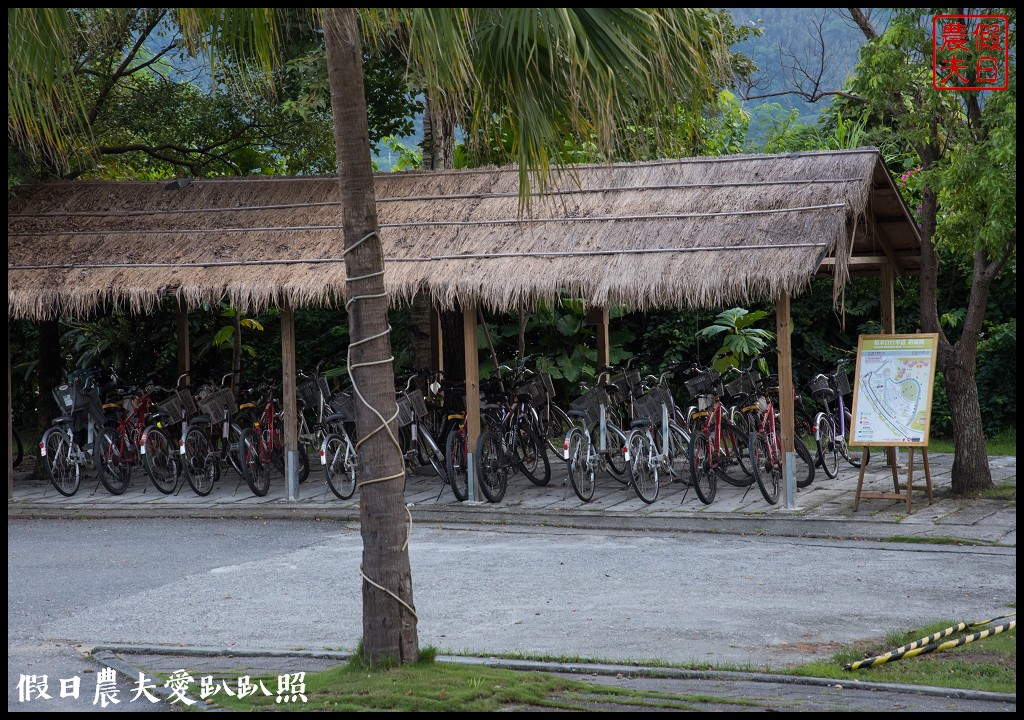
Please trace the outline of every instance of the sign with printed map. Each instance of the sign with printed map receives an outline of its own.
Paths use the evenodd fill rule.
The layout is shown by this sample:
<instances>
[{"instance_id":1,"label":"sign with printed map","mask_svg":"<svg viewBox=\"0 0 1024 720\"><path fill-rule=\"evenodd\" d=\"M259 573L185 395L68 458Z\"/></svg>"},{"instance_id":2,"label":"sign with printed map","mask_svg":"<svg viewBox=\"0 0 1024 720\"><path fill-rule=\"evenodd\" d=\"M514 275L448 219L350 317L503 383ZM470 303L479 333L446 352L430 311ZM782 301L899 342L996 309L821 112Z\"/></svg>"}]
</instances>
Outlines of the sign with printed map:
<instances>
[{"instance_id":1,"label":"sign with printed map","mask_svg":"<svg viewBox=\"0 0 1024 720\"><path fill-rule=\"evenodd\" d=\"M912 446L927 446L938 343L938 334L866 335L859 337L852 412L853 445Z\"/></svg>"}]
</instances>

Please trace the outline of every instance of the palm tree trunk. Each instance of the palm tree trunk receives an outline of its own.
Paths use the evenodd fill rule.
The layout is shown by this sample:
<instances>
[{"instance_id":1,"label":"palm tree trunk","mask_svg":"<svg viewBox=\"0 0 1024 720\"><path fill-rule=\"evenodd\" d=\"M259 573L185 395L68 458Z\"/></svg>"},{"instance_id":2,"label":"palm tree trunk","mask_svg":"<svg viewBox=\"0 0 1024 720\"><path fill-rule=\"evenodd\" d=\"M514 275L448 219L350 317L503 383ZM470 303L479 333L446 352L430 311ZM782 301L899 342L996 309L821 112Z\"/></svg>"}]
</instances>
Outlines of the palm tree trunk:
<instances>
[{"instance_id":1,"label":"palm tree trunk","mask_svg":"<svg viewBox=\"0 0 1024 720\"><path fill-rule=\"evenodd\" d=\"M383 273L383 255L379 239L361 61L361 51L354 8L324 10L324 25L343 217L350 338L350 374L365 403L357 401L356 420L359 439L360 516L363 545L363 649L365 658L374 663L389 661L405 664L418 660L417 618L412 611L412 581L408 550L408 525L404 497L404 461L387 432L377 430L381 424L377 414L386 419L396 414L395 392ZM397 424L390 422L391 435L397 436Z\"/></svg>"}]
</instances>

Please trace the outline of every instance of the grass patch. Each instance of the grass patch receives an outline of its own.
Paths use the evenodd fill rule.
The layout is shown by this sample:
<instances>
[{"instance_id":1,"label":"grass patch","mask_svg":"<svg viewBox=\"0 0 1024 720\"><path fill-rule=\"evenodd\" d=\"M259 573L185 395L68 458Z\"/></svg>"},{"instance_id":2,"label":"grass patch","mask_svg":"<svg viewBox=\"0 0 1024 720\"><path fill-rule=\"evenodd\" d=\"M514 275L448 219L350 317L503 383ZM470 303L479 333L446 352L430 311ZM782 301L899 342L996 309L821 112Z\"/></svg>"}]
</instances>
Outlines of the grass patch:
<instances>
[{"instance_id":1,"label":"grass patch","mask_svg":"<svg viewBox=\"0 0 1024 720\"><path fill-rule=\"evenodd\" d=\"M357 652L348 663L320 673L308 673L304 677L306 702L277 702L278 677L262 677L263 684L274 696L259 694L242 699L219 694L206 700L212 706L239 711L308 711L489 712L503 710L720 710L759 708L758 698L714 697L616 687L539 672L512 670L458 663L436 662L437 650L424 647L419 663L403 666L367 666ZM845 671L842 665L891 650L952 626L955 622L941 622L911 631L891 633L879 642L853 644L830 659L782 669L740 668L735 669L834 679L840 684L855 681L887 682L1008 693L1016 693L1016 630L1009 631L944 651L919 655L856 671ZM962 631L942 640L949 641L965 635ZM689 669L712 669L706 663ZM993 625L968 629L977 633Z\"/></svg>"},{"instance_id":2,"label":"grass patch","mask_svg":"<svg viewBox=\"0 0 1024 720\"><path fill-rule=\"evenodd\" d=\"M843 669L844 664L885 653L956 624L954 621L938 623L911 631L889 633L883 642L858 644L840 652L827 661L817 661L781 671L787 674L851 681L855 680L919 685L1009 693L1016 693L1016 629L947 650L887 662L876 667L849 671ZM987 626L972 628L943 639L942 642L958 638L970 632L978 632L1002 623L1009 622L1009 618Z\"/></svg>"},{"instance_id":3,"label":"grass patch","mask_svg":"<svg viewBox=\"0 0 1024 720\"><path fill-rule=\"evenodd\" d=\"M1008 483L1001 483L990 489L982 490L977 492L977 497L1007 501L1015 501L1016 497L1016 489L1015 485Z\"/></svg>"},{"instance_id":4,"label":"grass patch","mask_svg":"<svg viewBox=\"0 0 1024 720\"><path fill-rule=\"evenodd\" d=\"M1016 456L1016 430L1014 426L996 435L986 438L986 448L989 456ZM951 438L937 438L933 437L929 440L928 453L954 453L954 446Z\"/></svg>"},{"instance_id":5,"label":"grass patch","mask_svg":"<svg viewBox=\"0 0 1024 720\"><path fill-rule=\"evenodd\" d=\"M421 659L418 663L399 667L368 667L360 660L354 659L347 664L326 671L305 676L305 702L278 703L276 698L258 694L242 699L219 695L206 701L210 704L238 711L305 711L490 712L505 709L545 709L578 710L635 708L640 709L696 710L698 705L757 706L756 700L678 694L612 687L541 673L509 670L472 665L434 662L432 652L427 659ZM268 689L277 690L277 677L262 679Z\"/></svg>"}]
</instances>

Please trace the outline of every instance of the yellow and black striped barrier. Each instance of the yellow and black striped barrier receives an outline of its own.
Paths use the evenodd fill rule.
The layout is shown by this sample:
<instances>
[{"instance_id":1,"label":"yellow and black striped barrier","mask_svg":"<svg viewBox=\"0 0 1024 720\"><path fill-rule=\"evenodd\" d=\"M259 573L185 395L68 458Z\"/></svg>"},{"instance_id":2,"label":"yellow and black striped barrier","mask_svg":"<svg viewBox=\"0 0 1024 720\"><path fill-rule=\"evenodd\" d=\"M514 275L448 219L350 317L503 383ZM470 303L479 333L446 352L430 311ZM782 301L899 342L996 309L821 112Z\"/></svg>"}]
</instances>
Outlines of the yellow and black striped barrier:
<instances>
[{"instance_id":1,"label":"yellow and black striped barrier","mask_svg":"<svg viewBox=\"0 0 1024 720\"><path fill-rule=\"evenodd\" d=\"M936 641L965 629L982 626L1004 618L1015 617L1014 613L986 620L969 623L962 622L926 637L920 639L889 652L844 665L844 670L854 670L876 666L904 658L946 650L1010 630L1015 627L1015 620L1010 622L956 639L940 643Z\"/></svg>"}]
</instances>

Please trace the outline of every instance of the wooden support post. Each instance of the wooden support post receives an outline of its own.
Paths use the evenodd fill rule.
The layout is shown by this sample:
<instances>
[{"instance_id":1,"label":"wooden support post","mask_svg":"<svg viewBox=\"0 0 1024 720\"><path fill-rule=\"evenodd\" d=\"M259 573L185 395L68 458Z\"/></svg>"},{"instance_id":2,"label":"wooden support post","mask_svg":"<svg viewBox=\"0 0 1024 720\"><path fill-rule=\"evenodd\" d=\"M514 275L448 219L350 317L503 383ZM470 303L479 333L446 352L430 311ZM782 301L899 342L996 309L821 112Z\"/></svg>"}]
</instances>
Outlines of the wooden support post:
<instances>
[{"instance_id":1,"label":"wooden support post","mask_svg":"<svg viewBox=\"0 0 1024 720\"><path fill-rule=\"evenodd\" d=\"M785 481L784 485L785 507L790 508L795 507L795 479L792 475L794 470L794 439L795 421L794 390L792 373L790 299L787 293L782 293L776 303L777 348L778 352L779 396L780 415L778 419L782 450L785 461Z\"/></svg>"},{"instance_id":2,"label":"wooden support post","mask_svg":"<svg viewBox=\"0 0 1024 720\"><path fill-rule=\"evenodd\" d=\"M610 365L609 320L609 315L608 306L603 307L594 307L589 310L587 318L587 323L595 326L596 338L597 362L597 368L602 369Z\"/></svg>"},{"instance_id":3,"label":"wooden support post","mask_svg":"<svg viewBox=\"0 0 1024 720\"><path fill-rule=\"evenodd\" d=\"M443 340L440 316L436 308L432 304L430 312L430 353L431 365L430 369L434 372L443 372L444 368L443 361Z\"/></svg>"},{"instance_id":4,"label":"wooden support post","mask_svg":"<svg viewBox=\"0 0 1024 720\"><path fill-rule=\"evenodd\" d=\"M480 406L479 363L476 339L477 307L467 302L463 306L463 328L465 367L466 409L465 419L467 450L475 459L477 442L481 431ZM472 485L470 489L470 499L478 501L481 497L479 481L471 463L470 472Z\"/></svg>"},{"instance_id":5,"label":"wooden support post","mask_svg":"<svg viewBox=\"0 0 1024 720\"><path fill-rule=\"evenodd\" d=\"M178 377L190 371L190 355L188 311L184 298L178 297L177 302L176 324L177 332L177 355ZM190 378L186 377L184 380L184 385L190 385Z\"/></svg>"},{"instance_id":6,"label":"wooden support post","mask_svg":"<svg viewBox=\"0 0 1024 720\"><path fill-rule=\"evenodd\" d=\"M894 277L894 270L890 264L884 264L881 269L881 330L883 334L895 334Z\"/></svg>"},{"instance_id":7,"label":"wooden support post","mask_svg":"<svg viewBox=\"0 0 1024 720\"><path fill-rule=\"evenodd\" d=\"M286 300L281 303L280 312L282 355L282 428L285 464L285 478L288 500L297 500L299 496L297 418L294 314L289 302Z\"/></svg>"}]
</instances>

